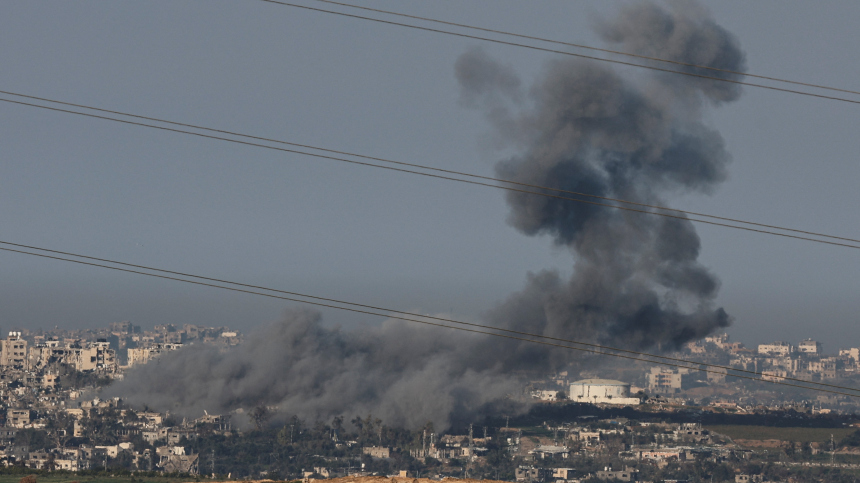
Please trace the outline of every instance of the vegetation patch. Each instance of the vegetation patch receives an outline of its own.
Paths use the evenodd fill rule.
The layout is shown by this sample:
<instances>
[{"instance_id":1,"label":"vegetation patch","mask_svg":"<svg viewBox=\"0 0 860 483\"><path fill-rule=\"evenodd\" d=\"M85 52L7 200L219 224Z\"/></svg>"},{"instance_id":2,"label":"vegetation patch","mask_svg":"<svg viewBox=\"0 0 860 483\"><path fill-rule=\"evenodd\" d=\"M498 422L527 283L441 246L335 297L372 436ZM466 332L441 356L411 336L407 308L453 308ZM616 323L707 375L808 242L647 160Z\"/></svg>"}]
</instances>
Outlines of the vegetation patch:
<instances>
[{"instance_id":1,"label":"vegetation patch","mask_svg":"<svg viewBox=\"0 0 860 483\"><path fill-rule=\"evenodd\" d=\"M834 441L838 442L856 430L852 428L820 428L798 427L781 427L738 425L710 425L704 427L710 431L724 435L733 439L754 440L778 440L794 442L823 442L830 441L832 435Z\"/></svg>"}]
</instances>

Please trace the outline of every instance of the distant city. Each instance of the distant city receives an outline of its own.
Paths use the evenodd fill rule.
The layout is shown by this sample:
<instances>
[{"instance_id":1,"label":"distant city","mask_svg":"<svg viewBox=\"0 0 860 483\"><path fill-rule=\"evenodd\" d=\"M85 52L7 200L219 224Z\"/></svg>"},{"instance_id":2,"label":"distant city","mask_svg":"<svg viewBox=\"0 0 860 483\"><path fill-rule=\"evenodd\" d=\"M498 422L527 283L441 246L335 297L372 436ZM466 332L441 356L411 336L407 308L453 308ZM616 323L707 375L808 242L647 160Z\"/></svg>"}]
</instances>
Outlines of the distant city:
<instances>
[{"instance_id":1,"label":"distant city","mask_svg":"<svg viewBox=\"0 0 860 483\"><path fill-rule=\"evenodd\" d=\"M581 372L571 370L550 374L524 374L523 391L510 397L531 403L531 412L501 417L497 414L437 434L431 423L420 429L394 428L369 415L346 421L340 416L331 421L272 420L276 407L238 408L228 414L202 414L197 419L179 419L167 412L129 407L119 398L98 398L98 388L123 377L126 371L193 344L213 345L225 350L242 343L244 335L227 327L158 325L148 332L129 322L117 322L99 330L13 330L0 344L0 400L5 408L0 417L0 463L8 467L20 466L36 471L130 471L167 474L315 479L341 476L406 475L477 477L529 482L575 483L592 480L657 481L689 471L704 461L733 481L768 481L769 475L802 474L810 467L860 470L860 438L854 398L799 389L793 392L766 382L731 378L729 371L673 368L641 362ZM820 343L807 339L794 344L777 341L751 349L723 334L688 343L669 356L759 372L769 381L778 382L788 377L817 381L849 381L860 374L860 348L840 348L836 354L825 354ZM808 427L800 442L779 425ZM267 448L265 457L248 448ZM762 427L775 434L761 436Z\"/></svg>"},{"instance_id":2,"label":"distant city","mask_svg":"<svg viewBox=\"0 0 860 483\"><path fill-rule=\"evenodd\" d=\"M5 369L29 371L41 376L50 375L52 364L68 365L78 371L92 373L111 378L121 376L123 371L135 365L144 364L166 351L178 350L185 344L196 342L228 347L242 342L242 335L237 331L224 327L213 328L187 324L181 327L168 324L155 326L152 331L146 331L128 321L110 323L107 328L74 330L55 329L30 331L22 329L10 332L8 338L0 342L0 365Z\"/></svg>"},{"instance_id":3,"label":"distant city","mask_svg":"<svg viewBox=\"0 0 860 483\"><path fill-rule=\"evenodd\" d=\"M767 382L785 383L786 379L849 385L860 382L860 347L838 349L836 353L826 354L821 343L811 339L802 340L795 344L781 341L760 344L753 348L748 348L738 341L733 341L724 333L689 342L679 350L664 355L693 363L690 368L635 362L620 368L608 368L599 373L600 378L617 374L619 380L606 380L597 378L598 372L576 373L572 371L553 375L544 380L533 380L530 388L532 397L546 401L567 397L572 401L624 405L651 402L672 402L677 404L706 405L728 409L748 409L760 405L803 407L816 411L829 412L834 410L855 411L860 408L855 398L840 394L813 391L792 386L776 385ZM765 382L749 380L751 373L760 377ZM574 375L594 377L576 381ZM740 374L746 378L734 378L731 374ZM735 369L748 372L731 371Z\"/></svg>"}]
</instances>

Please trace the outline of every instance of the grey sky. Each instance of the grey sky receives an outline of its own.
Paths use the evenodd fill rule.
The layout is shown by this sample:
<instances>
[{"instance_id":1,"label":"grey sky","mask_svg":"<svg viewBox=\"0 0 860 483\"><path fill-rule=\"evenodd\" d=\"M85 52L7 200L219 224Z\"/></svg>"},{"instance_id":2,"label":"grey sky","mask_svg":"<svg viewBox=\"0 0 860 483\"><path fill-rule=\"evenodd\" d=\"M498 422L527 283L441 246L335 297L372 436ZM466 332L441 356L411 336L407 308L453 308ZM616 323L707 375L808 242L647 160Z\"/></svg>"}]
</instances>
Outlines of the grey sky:
<instances>
[{"instance_id":1,"label":"grey sky","mask_svg":"<svg viewBox=\"0 0 860 483\"><path fill-rule=\"evenodd\" d=\"M524 285L527 272L553 268L569 274L572 258L545 237L528 238L507 225L503 194L491 190L356 167L4 104L0 108L2 155L0 166L0 239L392 307L475 317ZM479 113L459 106L454 61L475 45L514 68L528 85L553 55L249 1L173 2L6 2L0 23L1 89L487 175L504 153L494 148L490 127ZM708 113L706 120L720 131L733 158L727 179L712 196L693 194L670 200L677 207L860 238L857 216L860 142L857 125L860 106L746 88L740 101ZM723 281L717 302L736 318L730 332L746 342L817 337L830 348L860 344L858 251L698 225L703 249L700 260ZM286 303L9 254L0 254L0 327L88 327L126 319L145 326L170 322L236 326L245 330L277 318ZM739 37L751 72L859 90L857 2L758 2L704 2L720 24ZM467 0L457 2L387 0L360 4L599 46L590 26L595 16L612 13L618 2ZM324 312L326 321L343 324L374 319Z\"/></svg>"}]
</instances>

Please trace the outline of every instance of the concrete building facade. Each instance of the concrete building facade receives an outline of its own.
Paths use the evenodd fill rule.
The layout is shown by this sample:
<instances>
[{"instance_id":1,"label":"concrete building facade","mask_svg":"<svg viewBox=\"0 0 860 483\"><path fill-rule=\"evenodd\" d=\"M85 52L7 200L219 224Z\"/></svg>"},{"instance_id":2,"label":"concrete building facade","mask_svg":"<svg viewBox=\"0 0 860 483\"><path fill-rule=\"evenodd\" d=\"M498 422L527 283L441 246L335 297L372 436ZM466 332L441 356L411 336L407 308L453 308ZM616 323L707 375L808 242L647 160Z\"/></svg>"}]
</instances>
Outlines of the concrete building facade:
<instances>
[{"instance_id":1,"label":"concrete building facade","mask_svg":"<svg viewBox=\"0 0 860 483\"><path fill-rule=\"evenodd\" d=\"M20 332L9 332L8 338L0 341L0 366L25 370L28 368L27 345L27 341L22 338Z\"/></svg>"},{"instance_id":2,"label":"concrete building facade","mask_svg":"<svg viewBox=\"0 0 860 483\"><path fill-rule=\"evenodd\" d=\"M576 402L584 402L600 404L612 404L635 405L640 403L639 399L634 397L630 397L630 384L621 381L602 379L586 379L572 383L570 387L570 400Z\"/></svg>"}]
</instances>

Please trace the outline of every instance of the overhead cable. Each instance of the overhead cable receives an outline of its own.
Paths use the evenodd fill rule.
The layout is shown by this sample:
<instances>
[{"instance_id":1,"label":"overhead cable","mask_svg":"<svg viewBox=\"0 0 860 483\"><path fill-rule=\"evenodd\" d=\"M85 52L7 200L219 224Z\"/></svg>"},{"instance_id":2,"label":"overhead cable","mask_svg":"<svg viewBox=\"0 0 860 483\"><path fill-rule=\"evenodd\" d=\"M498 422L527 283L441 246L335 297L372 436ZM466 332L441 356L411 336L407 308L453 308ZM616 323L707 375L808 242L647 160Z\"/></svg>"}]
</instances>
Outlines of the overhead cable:
<instances>
[{"instance_id":1,"label":"overhead cable","mask_svg":"<svg viewBox=\"0 0 860 483\"><path fill-rule=\"evenodd\" d=\"M593 56L548 48L456 32L386 20L313 7L276 0L259 0L263 2L342 16L432 32L512 46L592 60L617 64L703 79L724 82L794 94L826 99L856 104L860 104L860 100L851 99L760 84L737 80L705 75L624 61Z\"/></svg>"},{"instance_id":2,"label":"overhead cable","mask_svg":"<svg viewBox=\"0 0 860 483\"><path fill-rule=\"evenodd\" d=\"M443 322L499 331L518 335L538 338L558 342L570 343L594 348L601 350L608 350L670 361L714 368L767 377L770 376L765 372L753 371L717 364L698 362L685 359L619 348L598 344L514 330L481 324L468 322L458 321L451 318L437 317L364 304L265 287L187 273L73 253L69 252L10 242L0 240L0 245L13 246L19 248L33 250L119 265L173 275L198 279L210 282L224 283L252 289L257 289L329 302L398 314L435 320ZM846 390L860 390L849 387L785 376L780 376L781 379Z\"/></svg>"},{"instance_id":3,"label":"overhead cable","mask_svg":"<svg viewBox=\"0 0 860 483\"><path fill-rule=\"evenodd\" d=\"M103 112L179 126L264 141L350 156L393 164L479 179L555 192L568 194L638 206L737 223L817 236L827 238L860 243L860 239L856 239L797 229L696 212L663 206L630 201L621 199L562 189L520 182L499 178L405 162L388 159L293 142L257 136L157 118L62 101L41 97L0 90L0 94L4 94L96 111Z\"/></svg>"},{"instance_id":4,"label":"overhead cable","mask_svg":"<svg viewBox=\"0 0 860 483\"><path fill-rule=\"evenodd\" d=\"M341 154L398 165L522 186L548 191L556 192L678 213L674 214L633 208L557 195L540 191L534 191L417 171L291 149L167 127L26 102L0 98L0 102L4 102L133 125L274 150L363 166L376 168L522 193L628 211L690 221L712 225L856 249L860 249L859 245L831 241L724 223L688 217L687 215L699 216L731 222L804 234L856 243L860 243L860 240L856 239L724 217L600 196L591 194L541 186L439 168L334 150L308 145L250 135L132 114L4 91L0 93L81 108L196 129L250 139L306 148L332 153Z\"/></svg>"},{"instance_id":5,"label":"overhead cable","mask_svg":"<svg viewBox=\"0 0 860 483\"><path fill-rule=\"evenodd\" d=\"M790 80L738 71L731 70L651 56L644 55L568 42L506 31L475 26L386 10L357 5L329 0L315 0L320 2L352 8L425 21L486 32L533 40L606 53L672 64L730 74L756 78L797 85L860 95L860 91L858 91Z\"/></svg>"},{"instance_id":6,"label":"overhead cable","mask_svg":"<svg viewBox=\"0 0 860 483\"><path fill-rule=\"evenodd\" d=\"M732 373L727 371L750 372L725 366L728 370L720 366L716 369L706 369L714 365L684 360L685 364L635 357L639 355L667 359L672 359L645 353L603 346L598 349L576 347L546 340L537 340L529 337L535 337L583 345L597 346L576 341L520 332L525 337L489 332L487 330L505 331L495 327L415 314L411 314L419 317L486 329L481 330L416 319L394 314L410 314L381 308L388 313L368 310L371 306L312 296L221 280L219 282L248 288L240 288L210 283L216 279L152 268L69 253L32 247L29 249L57 253L62 253L79 258L100 260L105 262L133 267L151 271L172 274L167 275L79 260L9 248L0 247L0 251L10 252L124 272L261 296L323 307L433 326L538 344L600 355L604 355L666 366L690 369L732 377L852 397L860 398L860 394L844 392L844 390L860 392L860 389L816 382L758 373L765 377L755 377ZM321 302L250 290L251 287L271 292L292 294L299 297L312 298L329 302ZM786 378L815 386L825 386L842 389L841 391L784 382ZM173 275L179 275L208 281L190 280ZM0 244L23 247L25 246L1 241ZM607 350L630 353L635 355L626 355L621 353L605 352ZM363 308L346 307L334 304L359 306Z\"/></svg>"}]
</instances>

